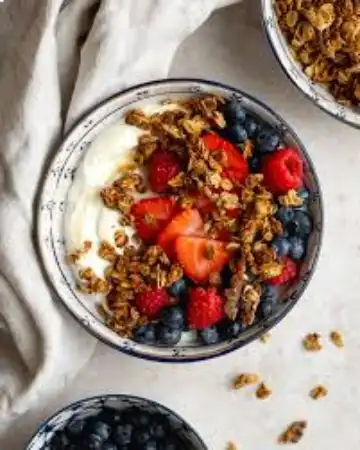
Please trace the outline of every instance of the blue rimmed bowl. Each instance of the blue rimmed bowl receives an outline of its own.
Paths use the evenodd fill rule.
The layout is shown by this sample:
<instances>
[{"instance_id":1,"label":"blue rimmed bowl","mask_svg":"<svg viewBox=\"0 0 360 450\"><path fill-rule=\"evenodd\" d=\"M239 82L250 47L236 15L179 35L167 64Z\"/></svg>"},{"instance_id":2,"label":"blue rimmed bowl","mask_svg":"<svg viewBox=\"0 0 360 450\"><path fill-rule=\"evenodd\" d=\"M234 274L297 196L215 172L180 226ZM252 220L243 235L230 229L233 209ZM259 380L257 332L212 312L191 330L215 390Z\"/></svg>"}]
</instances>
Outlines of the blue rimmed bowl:
<instances>
[{"instance_id":1,"label":"blue rimmed bowl","mask_svg":"<svg viewBox=\"0 0 360 450\"><path fill-rule=\"evenodd\" d=\"M192 426L170 409L154 401L139 397L127 395L102 395L81 400L67 406L56 413L39 427L27 446L25 450L46 450L51 448L50 444L55 434L60 431L64 430L69 423L90 418L101 412L107 407L120 412L128 408L135 407L147 413L165 416L175 434L186 450L206 450L208 448Z\"/></svg>"},{"instance_id":2,"label":"blue rimmed bowl","mask_svg":"<svg viewBox=\"0 0 360 450\"><path fill-rule=\"evenodd\" d=\"M290 51L289 46L279 26L275 10L273 6L274 0L261 0L262 18L266 36L275 56L286 75L300 91L316 105L324 111L342 122L360 129L360 107L350 106L346 106L339 103L327 89L320 84L313 81L305 74L300 64L295 60Z\"/></svg>"},{"instance_id":3,"label":"blue rimmed bowl","mask_svg":"<svg viewBox=\"0 0 360 450\"><path fill-rule=\"evenodd\" d=\"M259 337L286 316L302 295L314 272L321 245L323 222L322 198L319 182L312 161L299 137L281 117L268 107L253 97L235 88L211 81L191 79L172 79L155 81L131 88L116 95L102 104L77 124L69 133L58 150L45 177L40 197L38 215L38 241L44 267L50 280L67 309L88 331L105 343L121 351L134 356L156 361L189 362L204 360L226 354L239 348ZM160 102L168 98L179 99L205 93L210 93L239 100L252 115L274 127L280 135L284 145L296 147L304 160L305 170L305 183L310 193L309 206L313 222L313 230L309 238L306 257L301 264L298 281L281 292L276 311L266 319L258 321L243 332L235 339L207 346L192 342L171 347L159 347L142 344L121 337L106 326L103 319L98 313L92 297L82 293L76 287L76 281L72 271L66 262L66 250L64 236L64 217L67 206L69 190L72 184L73 177L86 149L97 136L107 127L120 119L130 109Z\"/></svg>"}]
</instances>

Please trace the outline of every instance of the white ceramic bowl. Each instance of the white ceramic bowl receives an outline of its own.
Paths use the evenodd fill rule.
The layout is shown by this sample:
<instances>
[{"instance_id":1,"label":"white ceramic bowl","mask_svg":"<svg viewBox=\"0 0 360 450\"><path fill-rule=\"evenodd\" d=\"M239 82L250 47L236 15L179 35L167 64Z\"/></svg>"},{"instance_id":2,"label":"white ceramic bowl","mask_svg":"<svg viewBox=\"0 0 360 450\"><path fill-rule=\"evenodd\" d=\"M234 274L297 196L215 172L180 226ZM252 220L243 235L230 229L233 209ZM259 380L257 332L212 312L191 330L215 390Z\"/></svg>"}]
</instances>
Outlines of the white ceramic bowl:
<instances>
[{"instance_id":1,"label":"white ceramic bowl","mask_svg":"<svg viewBox=\"0 0 360 450\"><path fill-rule=\"evenodd\" d=\"M289 50L289 47L279 27L275 11L273 5L274 0L261 0L263 24L267 38L274 53L283 70L290 80L312 101L323 110L337 119L354 127L360 128L360 107L356 107L344 106L337 102L328 90L319 84L312 81L303 71L301 66L292 56Z\"/></svg>"},{"instance_id":2,"label":"white ceramic bowl","mask_svg":"<svg viewBox=\"0 0 360 450\"><path fill-rule=\"evenodd\" d=\"M39 203L38 222L38 240L45 270L59 296L71 314L91 333L107 344L123 352L139 357L158 361L189 362L207 359L225 354L245 345L267 331L283 318L297 302L307 285L314 271L321 244L323 220L322 200L319 182L310 158L304 146L296 134L283 119L268 107L251 96L229 86L205 80L175 79L177 80L161 80L140 85L118 94L98 107L75 126L67 136L58 150L49 168L43 184ZM207 346L190 343L168 348L141 344L121 337L107 327L98 313L93 298L79 291L76 287L76 281L72 270L66 262L66 250L64 236L64 224L65 212L69 201L68 194L76 170L85 150L91 143L106 127L122 118L129 109L157 103L169 98L184 98L201 93L211 93L228 98L235 98L243 104L244 108L276 129L285 145L297 148L305 163L305 183L310 193L310 208L313 221L313 230L308 242L307 256L301 265L298 282L284 289L280 296L278 309L272 316L256 323L244 331L235 339Z\"/></svg>"}]
</instances>

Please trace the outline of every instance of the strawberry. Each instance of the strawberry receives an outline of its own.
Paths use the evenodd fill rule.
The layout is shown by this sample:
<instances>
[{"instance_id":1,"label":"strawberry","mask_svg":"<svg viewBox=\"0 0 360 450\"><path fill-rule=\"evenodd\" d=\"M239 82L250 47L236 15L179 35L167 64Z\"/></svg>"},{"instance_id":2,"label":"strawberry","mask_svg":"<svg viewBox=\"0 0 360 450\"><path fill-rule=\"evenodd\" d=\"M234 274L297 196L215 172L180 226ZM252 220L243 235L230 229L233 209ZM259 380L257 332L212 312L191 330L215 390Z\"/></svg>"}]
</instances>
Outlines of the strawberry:
<instances>
[{"instance_id":1,"label":"strawberry","mask_svg":"<svg viewBox=\"0 0 360 450\"><path fill-rule=\"evenodd\" d=\"M227 177L233 181L241 184L244 182L249 172L248 164L239 150L232 144L218 135L209 133L209 134L204 135L203 140L208 149L211 151L221 152L221 163L223 166L223 175Z\"/></svg>"},{"instance_id":2,"label":"strawberry","mask_svg":"<svg viewBox=\"0 0 360 450\"><path fill-rule=\"evenodd\" d=\"M291 259L287 257L284 260L284 266L281 274L275 277L271 278L267 280L267 283L273 285L280 285L285 284L292 280L296 277L297 273L297 266L295 262Z\"/></svg>"},{"instance_id":3,"label":"strawberry","mask_svg":"<svg viewBox=\"0 0 360 450\"><path fill-rule=\"evenodd\" d=\"M166 290L162 288L150 288L146 290L137 294L135 301L137 307L141 314L145 315L150 319L156 318L162 309L163 309L171 304L171 300Z\"/></svg>"},{"instance_id":4,"label":"strawberry","mask_svg":"<svg viewBox=\"0 0 360 450\"><path fill-rule=\"evenodd\" d=\"M291 148L284 148L264 158L261 169L264 176L264 183L273 194L277 195L284 194L291 189L299 189L303 183L303 174L304 170L303 165L303 161L296 150Z\"/></svg>"},{"instance_id":5,"label":"strawberry","mask_svg":"<svg viewBox=\"0 0 360 450\"><path fill-rule=\"evenodd\" d=\"M131 213L134 218L134 223L138 236L146 242L151 243L155 242L160 232L170 221L175 211L175 198L168 196L164 196L162 197L153 197L140 200L133 205L131 209Z\"/></svg>"},{"instance_id":6,"label":"strawberry","mask_svg":"<svg viewBox=\"0 0 360 450\"><path fill-rule=\"evenodd\" d=\"M148 168L148 178L150 186L153 191L158 193L162 193L166 192L169 188L168 182L174 177L181 171L181 166L179 161L176 155L172 152L164 150L156 150L152 155L149 161Z\"/></svg>"},{"instance_id":7,"label":"strawberry","mask_svg":"<svg viewBox=\"0 0 360 450\"><path fill-rule=\"evenodd\" d=\"M203 221L199 213L196 209L186 209L173 217L171 221L167 226L161 233L158 239L158 245L162 247L165 250L169 257L174 257L175 254L174 249L174 243L175 239L179 236L189 236L198 234L203 227Z\"/></svg>"},{"instance_id":8,"label":"strawberry","mask_svg":"<svg viewBox=\"0 0 360 450\"><path fill-rule=\"evenodd\" d=\"M223 266L230 260L230 255L226 248L226 243L201 237L197 237L179 236L175 242L175 247L177 259L183 268L184 272L195 282L204 282L208 281L211 274L222 271Z\"/></svg>"},{"instance_id":9,"label":"strawberry","mask_svg":"<svg viewBox=\"0 0 360 450\"><path fill-rule=\"evenodd\" d=\"M189 327L197 329L204 329L209 327L220 321L224 316L224 301L215 288L210 288L206 289L201 287L197 287L190 290L189 300L187 307L187 316Z\"/></svg>"}]
</instances>

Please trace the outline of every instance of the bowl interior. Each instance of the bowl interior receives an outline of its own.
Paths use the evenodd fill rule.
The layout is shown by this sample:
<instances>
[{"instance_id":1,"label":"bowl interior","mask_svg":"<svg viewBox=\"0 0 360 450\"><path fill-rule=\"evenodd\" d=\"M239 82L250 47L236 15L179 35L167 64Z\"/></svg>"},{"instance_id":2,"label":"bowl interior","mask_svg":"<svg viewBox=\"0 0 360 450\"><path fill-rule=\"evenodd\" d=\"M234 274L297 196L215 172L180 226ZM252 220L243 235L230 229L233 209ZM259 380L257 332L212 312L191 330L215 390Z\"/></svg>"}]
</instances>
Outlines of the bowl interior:
<instances>
[{"instance_id":1,"label":"bowl interior","mask_svg":"<svg viewBox=\"0 0 360 450\"><path fill-rule=\"evenodd\" d=\"M38 225L38 240L45 268L58 294L70 312L92 333L104 342L130 354L149 359L171 361L192 361L214 357L231 351L258 337L285 316L301 295L306 286L313 271L320 247L322 228L322 207L321 194L317 177L309 157L303 145L291 128L275 113L261 103L250 96L232 88L216 83L198 80L167 80L147 84L131 89L116 96L96 109L73 129L58 150L45 179L39 206ZM235 97L241 101L246 109L254 115L275 127L281 135L284 145L297 147L305 162L305 183L310 192L310 207L314 225L308 244L307 255L301 266L299 281L281 292L281 301L275 314L267 319L256 323L234 340L210 346L202 346L192 343L180 344L172 348L152 347L122 338L106 326L96 309L96 298L82 293L77 289L73 272L66 262L66 251L64 237L64 219L67 203L67 196L75 172L84 152L97 135L109 125L121 119L129 109L159 102L171 98L182 98L206 92L210 92L227 98Z\"/></svg>"},{"instance_id":2,"label":"bowl interior","mask_svg":"<svg viewBox=\"0 0 360 450\"><path fill-rule=\"evenodd\" d=\"M177 433L185 448L193 450L206 450L206 446L191 426L176 414L164 406L153 401L137 397L122 395L107 395L81 400L70 405L58 412L42 425L33 437L28 445L27 450L45 450L50 442L55 432L64 429L67 423L74 419L84 419L97 414L105 407L112 408L119 411L135 406L150 413L158 413L167 417L172 427Z\"/></svg>"},{"instance_id":3,"label":"bowl interior","mask_svg":"<svg viewBox=\"0 0 360 450\"><path fill-rule=\"evenodd\" d=\"M319 84L314 82L304 73L300 64L292 56L285 38L279 26L273 4L273 0L262 0L262 10L264 27L269 42L278 60L284 71L293 83L310 99L319 107L336 118L355 127L360 127L360 107L344 106L337 102L327 89Z\"/></svg>"}]
</instances>

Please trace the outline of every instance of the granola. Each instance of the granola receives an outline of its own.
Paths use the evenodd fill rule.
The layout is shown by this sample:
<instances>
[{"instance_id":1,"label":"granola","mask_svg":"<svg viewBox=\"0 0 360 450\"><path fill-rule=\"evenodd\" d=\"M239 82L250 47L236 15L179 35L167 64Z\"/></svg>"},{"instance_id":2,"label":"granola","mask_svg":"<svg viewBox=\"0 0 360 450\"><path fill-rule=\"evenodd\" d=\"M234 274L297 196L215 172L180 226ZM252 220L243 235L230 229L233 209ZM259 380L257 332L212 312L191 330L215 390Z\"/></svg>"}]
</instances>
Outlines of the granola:
<instances>
[{"instance_id":1,"label":"granola","mask_svg":"<svg viewBox=\"0 0 360 450\"><path fill-rule=\"evenodd\" d=\"M343 348L344 346L344 339L342 334L338 331L332 331L330 334L330 339L333 344L339 348Z\"/></svg>"},{"instance_id":2,"label":"granola","mask_svg":"<svg viewBox=\"0 0 360 450\"><path fill-rule=\"evenodd\" d=\"M305 421L296 421L292 423L291 423L285 431L279 436L278 441L281 444L287 444L298 443L301 439L302 438L306 428L307 428L307 422Z\"/></svg>"},{"instance_id":3,"label":"granola","mask_svg":"<svg viewBox=\"0 0 360 450\"><path fill-rule=\"evenodd\" d=\"M301 65L306 75L316 82L327 87L338 102L348 105L359 105L360 98L360 4L355 0L338 0L334 2L327 0L304 0L300 1L290 0L274 0L274 6L279 25L290 47L291 53Z\"/></svg>"},{"instance_id":4,"label":"granola","mask_svg":"<svg viewBox=\"0 0 360 450\"><path fill-rule=\"evenodd\" d=\"M259 381L259 376L256 374L248 373L244 373L239 375L233 380L233 381L232 385L233 389L240 389L249 385L253 384L257 384Z\"/></svg>"},{"instance_id":5,"label":"granola","mask_svg":"<svg viewBox=\"0 0 360 450\"><path fill-rule=\"evenodd\" d=\"M309 394L312 399L317 400L327 396L328 392L327 388L322 385L318 385L311 389L311 390Z\"/></svg>"},{"instance_id":6,"label":"granola","mask_svg":"<svg viewBox=\"0 0 360 450\"><path fill-rule=\"evenodd\" d=\"M308 351L312 352L316 352L322 350L321 336L317 333L308 333L303 340L303 347Z\"/></svg>"},{"instance_id":7,"label":"granola","mask_svg":"<svg viewBox=\"0 0 360 450\"><path fill-rule=\"evenodd\" d=\"M271 397L272 392L264 382L261 382L257 388L256 392L256 396L257 398L262 400L268 398L270 395Z\"/></svg>"}]
</instances>

